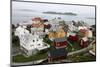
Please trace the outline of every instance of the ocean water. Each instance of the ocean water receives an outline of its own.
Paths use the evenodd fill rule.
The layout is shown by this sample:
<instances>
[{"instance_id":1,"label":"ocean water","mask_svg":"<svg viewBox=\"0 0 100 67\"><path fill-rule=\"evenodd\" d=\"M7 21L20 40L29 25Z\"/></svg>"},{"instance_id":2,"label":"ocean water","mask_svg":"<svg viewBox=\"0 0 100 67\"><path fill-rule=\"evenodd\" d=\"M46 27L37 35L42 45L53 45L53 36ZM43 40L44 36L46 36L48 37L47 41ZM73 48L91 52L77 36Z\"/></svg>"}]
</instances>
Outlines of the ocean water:
<instances>
[{"instance_id":1,"label":"ocean water","mask_svg":"<svg viewBox=\"0 0 100 67\"><path fill-rule=\"evenodd\" d=\"M93 16L89 16L86 14L77 14L76 16L72 15L65 15L51 14L45 14L41 12L36 12L32 11L34 12L30 11L19 11L15 10L17 11L12 11L12 24L13 24L17 25L15 24L20 23L26 22L30 20L34 17L39 17L50 20L55 18L60 17L64 20L67 21L73 21L71 20L78 21L83 21L89 24L90 25L91 25L95 24L95 17Z\"/></svg>"},{"instance_id":2,"label":"ocean water","mask_svg":"<svg viewBox=\"0 0 100 67\"><path fill-rule=\"evenodd\" d=\"M83 21L89 24L90 25L96 24L95 23L95 8L94 6L90 7L92 6L86 6L72 5L54 4L41 3L27 2L21 2L13 1L12 4L12 22L13 24L22 23L26 21L30 21L33 17L39 17L44 18L50 20L55 18L60 17L64 20L67 21L73 21L71 20L78 21ZM78 14L76 15L78 16L69 15L65 15L51 14L44 14L41 12L46 12L48 11L59 12L63 13L64 12L70 12Z\"/></svg>"}]
</instances>

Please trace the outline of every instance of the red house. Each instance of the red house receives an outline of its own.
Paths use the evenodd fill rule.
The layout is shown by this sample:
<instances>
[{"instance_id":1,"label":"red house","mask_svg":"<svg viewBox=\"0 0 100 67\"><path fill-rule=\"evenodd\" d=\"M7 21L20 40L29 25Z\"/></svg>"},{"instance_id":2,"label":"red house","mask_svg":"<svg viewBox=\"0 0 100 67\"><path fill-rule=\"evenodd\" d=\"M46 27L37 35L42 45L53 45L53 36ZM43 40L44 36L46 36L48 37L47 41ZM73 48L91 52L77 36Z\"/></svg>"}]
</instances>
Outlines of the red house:
<instances>
[{"instance_id":1,"label":"red house","mask_svg":"<svg viewBox=\"0 0 100 67\"><path fill-rule=\"evenodd\" d=\"M68 40L73 41L78 41L78 35L73 35L75 36L71 35L68 37Z\"/></svg>"},{"instance_id":2,"label":"red house","mask_svg":"<svg viewBox=\"0 0 100 67\"><path fill-rule=\"evenodd\" d=\"M51 28L51 24L45 25L44 23L44 28L49 29Z\"/></svg>"},{"instance_id":3,"label":"red house","mask_svg":"<svg viewBox=\"0 0 100 67\"><path fill-rule=\"evenodd\" d=\"M87 47L89 45L89 41L87 37L85 37L81 39L79 43L80 47L83 48Z\"/></svg>"},{"instance_id":4,"label":"red house","mask_svg":"<svg viewBox=\"0 0 100 67\"><path fill-rule=\"evenodd\" d=\"M61 38L58 38L54 39L54 44L55 48L65 48L67 45L67 41L65 37Z\"/></svg>"}]
</instances>

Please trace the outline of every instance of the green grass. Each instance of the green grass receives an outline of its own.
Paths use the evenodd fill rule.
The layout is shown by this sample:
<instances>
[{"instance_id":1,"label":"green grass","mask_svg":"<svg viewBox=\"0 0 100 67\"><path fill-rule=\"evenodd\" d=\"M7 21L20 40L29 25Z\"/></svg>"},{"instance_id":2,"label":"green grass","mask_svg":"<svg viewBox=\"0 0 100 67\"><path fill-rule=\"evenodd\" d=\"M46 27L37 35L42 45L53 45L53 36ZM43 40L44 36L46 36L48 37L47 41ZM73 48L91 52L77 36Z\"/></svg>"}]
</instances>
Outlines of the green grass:
<instances>
[{"instance_id":1,"label":"green grass","mask_svg":"<svg viewBox=\"0 0 100 67\"><path fill-rule=\"evenodd\" d=\"M81 55L73 55L67 58L73 61L71 62L82 62L95 61L96 59L96 57L95 56L88 54L90 55L79 54Z\"/></svg>"},{"instance_id":2,"label":"green grass","mask_svg":"<svg viewBox=\"0 0 100 67\"><path fill-rule=\"evenodd\" d=\"M79 42L76 42L68 41L73 45L71 46L68 44L67 48L66 48L68 52L76 51L77 50L81 49L81 48L78 43Z\"/></svg>"},{"instance_id":3,"label":"green grass","mask_svg":"<svg viewBox=\"0 0 100 67\"><path fill-rule=\"evenodd\" d=\"M27 62L34 61L42 59L45 59L47 57L47 53L38 53L35 55L33 55L29 57L26 57L22 55L18 55L14 56L13 57L12 61L15 62L19 63L22 62Z\"/></svg>"}]
</instances>

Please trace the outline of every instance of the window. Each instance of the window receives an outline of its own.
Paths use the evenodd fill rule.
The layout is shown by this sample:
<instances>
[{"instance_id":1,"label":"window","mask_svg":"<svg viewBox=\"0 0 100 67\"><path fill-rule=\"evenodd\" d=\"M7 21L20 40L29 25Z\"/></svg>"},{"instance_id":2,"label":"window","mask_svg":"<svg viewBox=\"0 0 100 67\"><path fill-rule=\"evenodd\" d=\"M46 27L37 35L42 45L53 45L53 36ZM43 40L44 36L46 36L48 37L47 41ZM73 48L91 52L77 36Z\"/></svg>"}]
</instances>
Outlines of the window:
<instances>
[{"instance_id":1,"label":"window","mask_svg":"<svg viewBox=\"0 0 100 67\"><path fill-rule=\"evenodd\" d=\"M38 42L38 39L37 40Z\"/></svg>"},{"instance_id":2,"label":"window","mask_svg":"<svg viewBox=\"0 0 100 67\"><path fill-rule=\"evenodd\" d=\"M32 41L35 42L35 40Z\"/></svg>"},{"instance_id":3,"label":"window","mask_svg":"<svg viewBox=\"0 0 100 67\"><path fill-rule=\"evenodd\" d=\"M59 42L56 46L60 46Z\"/></svg>"},{"instance_id":4,"label":"window","mask_svg":"<svg viewBox=\"0 0 100 67\"><path fill-rule=\"evenodd\" d=\"M40 46L40 44L37 45Z\"/></svg>"}]
</instances>

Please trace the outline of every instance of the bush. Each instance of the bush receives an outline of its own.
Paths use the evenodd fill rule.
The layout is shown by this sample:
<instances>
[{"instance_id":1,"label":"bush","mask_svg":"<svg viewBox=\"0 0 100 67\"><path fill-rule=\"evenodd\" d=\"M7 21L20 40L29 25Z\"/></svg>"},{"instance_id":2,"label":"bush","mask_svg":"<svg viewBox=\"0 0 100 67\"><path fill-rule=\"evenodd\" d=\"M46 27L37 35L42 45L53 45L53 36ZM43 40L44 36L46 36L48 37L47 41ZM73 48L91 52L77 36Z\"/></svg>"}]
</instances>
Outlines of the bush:
<instances>
[{"instance_id":1,"label":"bush","mask_svg":"<svg viewBox=\"0 0 100 67\"><path fill-rule=\"evenodd\" d=\"M13 43L12 47L13 46L19 47L20 45L20 41L18 36L16 36L12 35L12 45Z\"/></svg>"}]
</instances>

